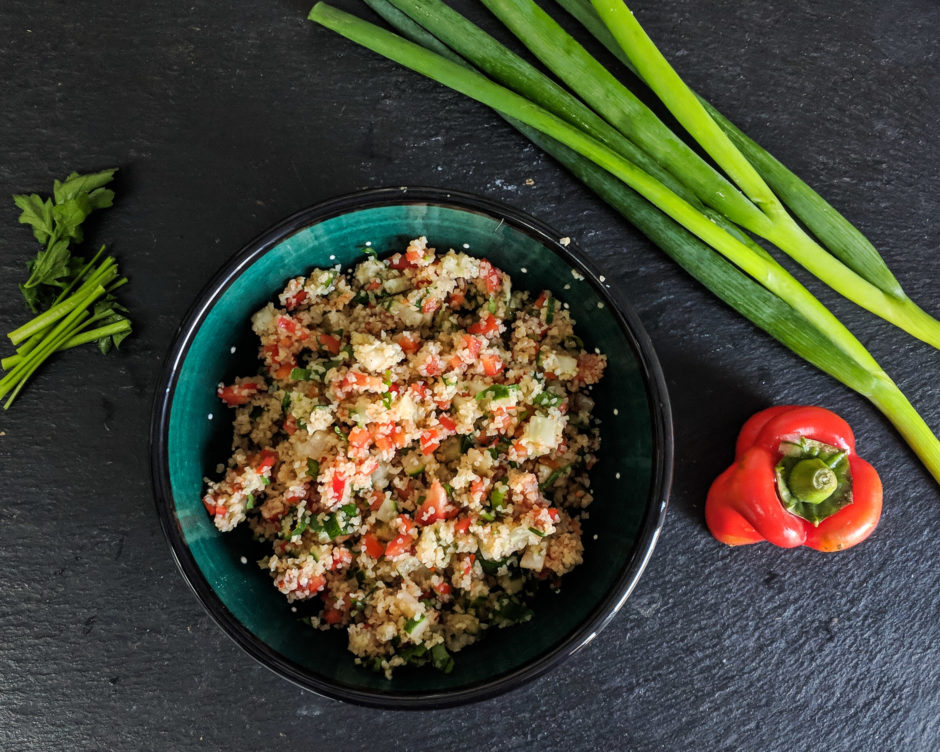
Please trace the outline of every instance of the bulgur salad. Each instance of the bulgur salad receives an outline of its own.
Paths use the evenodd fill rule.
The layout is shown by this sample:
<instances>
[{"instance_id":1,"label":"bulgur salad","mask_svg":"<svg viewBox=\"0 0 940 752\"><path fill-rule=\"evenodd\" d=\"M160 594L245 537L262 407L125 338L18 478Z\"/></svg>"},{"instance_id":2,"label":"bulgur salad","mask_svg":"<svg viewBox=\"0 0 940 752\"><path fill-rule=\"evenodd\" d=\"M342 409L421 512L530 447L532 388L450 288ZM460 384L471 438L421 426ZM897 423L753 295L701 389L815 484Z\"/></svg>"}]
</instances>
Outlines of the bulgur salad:
<instances>
[{"instance_id":1,"label":"bulgur salad","mask_svg":"<svg viewBox=\"0 0 940 752\"><path fill-rule=\"evenodd\" d=\"M606 356L585 351L568 310L550 293L513 290L509 276L484 259L453 251L438 255L423 236L384 260L367 247L362 262L344 272L338 265L289 280L282 294L252 316L252 328L260 339L261 373L218 386L218 397L234 410L233 452L220 480L207 480L204 504L219 531L230 531L244 521L271 552L258 562L290 603L308 602L310 624L318 629L345 628L356 661L391 676L392 668L408 663L452 670L452 654L481 638L488 629L530 619L526 599L543 580L550 587L582 561L580 518L592 500L588 475L601 442L588 393L604 372Z\"/></svg>"}]
</instances>

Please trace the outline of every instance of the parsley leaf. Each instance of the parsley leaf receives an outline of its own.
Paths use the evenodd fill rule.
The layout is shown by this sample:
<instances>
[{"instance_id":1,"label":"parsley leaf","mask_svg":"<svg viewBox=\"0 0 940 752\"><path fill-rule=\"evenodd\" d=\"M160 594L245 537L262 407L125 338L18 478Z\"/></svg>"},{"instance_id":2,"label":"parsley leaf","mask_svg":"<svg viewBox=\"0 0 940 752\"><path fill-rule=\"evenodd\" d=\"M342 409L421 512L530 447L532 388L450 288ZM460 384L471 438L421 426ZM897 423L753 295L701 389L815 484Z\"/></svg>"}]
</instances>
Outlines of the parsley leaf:
<instances>
[{"instance_id":1,"label":"parsley leaf","mask_svg":"<svg viewBox=\"0 0 940 752\"><path fill-rule=\"evenodd\" d=\"M55 180L51 199L35 194L17 194L12 197L20 211L19 222L31 227L34 237L43 246L26 265L30 277L18 286L27 305L38 316L7 335L19 351L2 360L2 367L9 372L0 381L0 398L10 395L3 407L9 407L31 375L43 361L55 352L94 342L103 354L118 347L131 332L132 327L125 308L116 301L112 292L128 281L120 275L115 259L110 256L103 257L105 245L88 260L71 254L70 244L83 241L83 224L92 211L113 206L114 192L105 186L113 179L116 168L82 175L73 171L64 181Z\"/></svg>"},{"instance_id":2,"label":"parsley leaf","mask_svg":"<svg viewBox=\"0 0 940 752\"><path fill-rule=\"evenodd\" d=\"M43 199L37 194L22 195L13 195L14 204L22 210L18 221L23 224L27 224L32 227L34 236L39 243L46 243L53 233L53 204L51 199Z\"/></svg>"}]
</instances>

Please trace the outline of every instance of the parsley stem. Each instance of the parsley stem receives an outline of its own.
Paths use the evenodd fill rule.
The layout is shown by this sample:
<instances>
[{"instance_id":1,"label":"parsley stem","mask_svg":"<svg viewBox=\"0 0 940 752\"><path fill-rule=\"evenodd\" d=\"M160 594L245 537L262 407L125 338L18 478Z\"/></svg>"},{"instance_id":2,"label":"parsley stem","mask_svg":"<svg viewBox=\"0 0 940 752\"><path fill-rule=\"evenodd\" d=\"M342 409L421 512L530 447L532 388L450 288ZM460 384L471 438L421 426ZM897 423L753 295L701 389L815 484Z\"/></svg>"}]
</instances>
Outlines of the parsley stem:
<instances>
[{"instance_id":1,"label":"parsley stem","mask_svg":"<svg viewBox=\"0 0 940 752\"><path fill-rule=\"evenodd\" d=\"M47 344L42 345L38 352L39 356L34 358L19 377L13 390L3 406L5 410L9 408L30 377L49 356L59 349L62 343L71 336L73 329L66 328L57 334L49 337ZM87 316L87 311L83 310L80 315L76 317L76 322L80 321ZM0 396L6 395L7 388L0 388Z\"/></svg>"},{"instance_id":2,"label":"parsley stem","mask_svg":"<svg viewBox=\"0 0 940 752\"><path fill-rule=\"evenodd\" d=\"M45 359L54 352L57 346L72 334L71 326L77 321L81 321L89 315L86 309L76 309L65 319L45 338L41 344L23 358L0 382L0 399L12 389L18 390Z\"/></svg>"},{"instance_id":3,"label":"parsley stem","mask_svg":"<svg viewBox=\"0 0 940 752\"><path fill-rule=\"evenodd\" d=\"M113 257L108 257L102 264L77 291L67 298L7 335L14 345L18 345L34 335L42 332L82 303L87 296L89 291L111 282L117 274L117 266ZM20 350L21 354L26 354L36 343ZM101 287L102 295L106 291Z\"/></svg>"},{"instance_id":4,"label":"parsley stem","mask_svg":"<svg viewBox=\"0 0 940 752\"><path fill-rule=\"evenodd\" d=\"M96 253L80 271L59 294L55 299L53 305L60 303L75 287L77 284L81 283L90 270L97 262L107 247L103 244Z\"/></svg>"},{"instance_id":5,"label":"parsley stem","mask_svg":"<svg viewBox=\"0 0 940 752\"><path fill-rule=\"evenodd\" d=\"M107 290L97 283L92 289L83 292L85 286L67 300L77 299L71 306L71 310L46 334L42 338L23 358L0 382L0 399L11 390L15 388L15 396L25 382L45 359L49 357L61 344L71 337L79 323L91 315L88 309L97 299L105 294ZM8 407L13 397L3 407Z\"/></svg>"},{"instance_id":6,"label":"parsley stem","mask_svg":"<svg viewBox=\"0 0 940 752\"><path fill-rule=\"evenodd\" d=\"M69 339L65 341L56 349L60 351L69 349L107 337L131 331L132 326L129 320L124 320L85 331L90 324L108 314L96 315L84 321L74 331ZM17 353L0 360L0 367L4 370L10 370L24 359L25 354Z\"/></svg>"}]
</instances>

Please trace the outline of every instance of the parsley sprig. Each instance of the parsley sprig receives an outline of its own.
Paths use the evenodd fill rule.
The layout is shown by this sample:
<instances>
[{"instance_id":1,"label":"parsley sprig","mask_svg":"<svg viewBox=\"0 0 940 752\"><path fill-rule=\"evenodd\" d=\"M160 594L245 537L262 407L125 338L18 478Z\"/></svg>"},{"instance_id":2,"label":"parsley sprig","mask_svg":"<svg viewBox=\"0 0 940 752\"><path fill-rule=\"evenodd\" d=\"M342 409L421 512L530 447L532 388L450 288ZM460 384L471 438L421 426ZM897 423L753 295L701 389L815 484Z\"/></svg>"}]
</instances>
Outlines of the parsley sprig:
<instances>
[{"instance_id":1,"label":"parsley sprig","mask_svg":"<svg viewBox=\"0 0 940 752\"><path fill-rule=\"evenodd\" d=\"M104 245L88 261L71 253L71 245L83 241L82 224L93 211L113 206L114 192L106 187L117 170L110 169L85 175L72 173L63 181L54 181L53 196L44 198L36 194L14 195L14 202L21 211L19 222L31 226L35 239L44 246L27 265L29 277L19 288L28 306L37 316L7 335L18 351L0 362L7 374L0 381L0 399L10 394L3 408L8 408L28 380L48 357L58 351L95 341L103 354L120 345L132 330L126 309L115 300L114 291L128 281L119 274L116 259L104 255Z\"/></svg>"}]
</instances>

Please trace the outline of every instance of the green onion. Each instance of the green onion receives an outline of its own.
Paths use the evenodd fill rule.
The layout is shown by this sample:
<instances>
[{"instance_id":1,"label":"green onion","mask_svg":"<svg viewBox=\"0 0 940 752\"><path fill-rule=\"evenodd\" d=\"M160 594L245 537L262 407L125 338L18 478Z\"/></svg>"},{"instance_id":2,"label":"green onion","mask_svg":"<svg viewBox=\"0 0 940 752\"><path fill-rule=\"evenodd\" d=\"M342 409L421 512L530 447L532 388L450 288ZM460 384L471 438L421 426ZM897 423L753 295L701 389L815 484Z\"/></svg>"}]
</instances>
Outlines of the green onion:
<instances>
[{"instance_id":1,"label":"green onion","mask_svg":"<svg viewBox=\"0 0 940 752\"><path fill-rule=\"evenodd\" d=\"M526 621L532 617L533 611L522 603L514 599L507 599L500 603L495 613L497 617L503 620L515 623Z\"/></svg>"},{"instance_id":2,"label":"green onion","mask_svg":"<svg viewBox=\"0 0 940 752\"><path fill-rule=\"evenodd\" d=\"M542 491L550 489L557 479L571 468L573 463L569 463L554 470L539 487Z\"/></svg>"},{"instance_id":3,"label":"green onion","mask_svg":"<svg viewBox=\"0 0 940 752\"><path fill-rule=\"evenodd\" d=\"M482 400L488 398L495 401L508 398L510 393L508 385L500 384L495 384L480 391L475 397L476 400Z\"/></svg>"},{"instance_id":4,"label":"green onion","mask_svg":"<svg viewBox=\"0 0 940 752\"><path fill-rule=\"evenodd\" d=\"M822 305L754 243L705 214L628 161L531 102L454 63L320 2L311 12L310 18L392 59L498 109L519 130L562 161L572 171L717 295L807 360L870 399L893 422L936 479L940 480L940 443L900 391L861 344ZM658 209L641 199L631 188L635 189ZM728 261L714 253L713 248L726 256Z\"/></svg>"},{"instance_id":5,"label":"green onion","mask_svg":"<svg viewBox=\"0 0 940 752\"><path fill-rule=\"evenodd\" d=\"M343 530L340 525L335 514L329 514L323 521L323 526L324 530L331 540L335 539L343 534Z\"/></svg>"},{"instance_id":6,"label":"green onion","mask_svg":"<svg viewBox=\"0 0 940 752\"><path fill-rule=\"evenodd\" d=\"M253 494L248 494L246 500L246 510L250 510L254 508L255 504L255 498Z\"/></svg>"},{"instance_id":7,"label":"green onion","mask_svg":"<svg viewBox=\"0 0 940 752\"><path fill-rule=\"evenodd\" d=\"M451 673L455 665L454 659L448 652L443 643L438 643L431 648L431 657L432 665L437 669L447 674Z\"/></svg>"},{"instance_id":8,"label":"green onion","mask_svg":"<svg viewBox=\"0 0 940 752\"><path fill-rule=\"evenodd\" d=\"M320 464L316 459L308 458L307 463L306 475L309 477L315 478L319 476L320 468Z\"/></svg>"},{"instance_id":9,"label":"green onion","mask_svg":"<svg viewBox=\"0 0 940 752\"><path fill-rule=\"evenodd\" d=\"M301 381L310 379L310 370L303 368L293 368L290 372L289 376L290 380L296 380Z\"/></svg>"},{"instance_id":10,"label":"green onion","mask_svg":"<svg viewBox=\"0 0 940 752\"><path fill-rule=\"evenodd\" d=\"M863 277L889 294L903 295L903 290L878 252L861 232L788 168L740 130L705 99L697 95L705 109L756 169L775 193L830 251ZM589 0L555 0L572 15L634 74L638 74L632 63L596 13Z\"/></svg>"},{"instance_id":11,"label":"green onion","mask_svg":"<svg viewBox=\"0 0 940 752\"><path fill-rule=\"evenodd\" d=\"M489 498L490 505L493 509L498 511L502 509L505 504L508 489L504 486L500 484L496 484L491 491Z\"/></svg>"},{"instance_id":12,"label":"green onion","mask_svg":"<svg viewBox=\"0 0 940 752\"><path fill-rule=\"evenodd\" d=\"M539 537L545 537L546 533L545 532L538 529L530 526L528 529L529 531Z\"/></svg>"},{"instance_id":13,"label":"green onion","mask_svg":"<svg viewBox=\"0 0 940 752\"><path fill-rule=\"evenodd\" d=\"M533 398L533 404L542 407L555 407L564 401L564 397L561 396L549 391L541 392Z\"/></svg>"},{"instance_id":14,"label":"green onion","mask_svg":"<svg viewBox=\"0 0 940 752\"><path fill-rule=\"evenodd\" d=\"M835 290L854 302L935 347L940 347L940 323L902 294L889 294L864 278L826 251L801 229L753 166L706 110L701 101L681 79L642 28L631 11L624 4L593 0L594 7L641 77L691 135L745 192L771 222L772 226L763 231L744 223L745 227L764 236Z\"/></svg>"},{"instance_id":15,"label":"green onion","mask_svg":"<svg viewBox=\"0 0 940 752\"><path fill-rule=\"evenodd\" d=\"M415 618L410 618L405 622L404 629L408 634L412 634L416 627L424 621L426 616L423 614Z\"/></svg>"},{"instance_id":16,"label":"green onion","mask_svg":"<svg viewBox=\"0 0 940 752\"><path fill-rule=\"evenodd\" d=\"M546 309L545 324L552 324L555 316L556 300L555 298L550 296L546 302Z\"/></svg>"}]
</instances>

